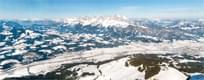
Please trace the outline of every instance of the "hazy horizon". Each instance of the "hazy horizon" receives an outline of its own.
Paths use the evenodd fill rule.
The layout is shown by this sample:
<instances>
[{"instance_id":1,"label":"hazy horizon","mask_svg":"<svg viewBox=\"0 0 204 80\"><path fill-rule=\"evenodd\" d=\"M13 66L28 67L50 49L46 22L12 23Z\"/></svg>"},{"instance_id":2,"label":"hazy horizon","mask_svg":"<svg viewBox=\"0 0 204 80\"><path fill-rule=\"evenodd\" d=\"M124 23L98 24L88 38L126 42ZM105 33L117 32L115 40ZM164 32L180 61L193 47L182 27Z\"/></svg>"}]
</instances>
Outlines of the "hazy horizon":
<instances>
[{"instance_id":1,"label":"hazy horizon","mask_svg":"<svg viewBox=\"0 0 204 80\"><path fill-rule=\"evenodd\" d=\"M3 19L36 19L40 18L47 19L60 18L84 16L112 16L116 14L119 14L123 16L139 18L204 18L204 0L150 0L100 0L0 0L0 18Z\"/></svg>"}]
</instances>

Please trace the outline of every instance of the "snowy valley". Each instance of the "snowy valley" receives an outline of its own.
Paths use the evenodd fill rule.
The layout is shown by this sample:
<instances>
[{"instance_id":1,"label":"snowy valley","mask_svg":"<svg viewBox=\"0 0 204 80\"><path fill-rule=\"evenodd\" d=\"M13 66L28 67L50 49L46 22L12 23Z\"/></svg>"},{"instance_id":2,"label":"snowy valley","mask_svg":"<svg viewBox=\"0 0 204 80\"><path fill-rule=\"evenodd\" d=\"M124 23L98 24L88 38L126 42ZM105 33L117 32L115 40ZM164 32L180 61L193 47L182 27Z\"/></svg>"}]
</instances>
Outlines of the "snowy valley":
<instances>
[{"instance_id":1,"label":"snowy valley","mask_svg":"<svg viewBox=\"0 0 204 80\"><path fill-rule=\"evenodd\" d=\"M115 16L85 17L78 17L61 19L45 20L0 20L0 79L5 80L204 80L204 21L201 19L141 19L129 18L117 15Z\"/></svg>"}]
</instances>

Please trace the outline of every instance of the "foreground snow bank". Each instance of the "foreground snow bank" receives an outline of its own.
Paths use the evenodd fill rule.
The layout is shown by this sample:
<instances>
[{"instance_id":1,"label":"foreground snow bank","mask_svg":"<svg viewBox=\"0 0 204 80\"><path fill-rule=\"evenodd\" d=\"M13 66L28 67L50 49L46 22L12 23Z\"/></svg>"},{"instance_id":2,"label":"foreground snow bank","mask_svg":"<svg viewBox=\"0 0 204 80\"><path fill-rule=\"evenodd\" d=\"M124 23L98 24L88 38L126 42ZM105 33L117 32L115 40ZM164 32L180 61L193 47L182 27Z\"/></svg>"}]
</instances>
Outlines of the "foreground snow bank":
<instances>
[{"instance_id":1,"label":"foreground snow bank","mask_svg":"<svg viewBox=\"0 0 204 80\"><path fill-rule=\"evenodd\" d=\"M160 73L156 75L151 78L150 80L152 79L153 80L186 80L187 78L188 77L179 71L173 68L169 67L164 70L162 70L159 72Z\"/></svg>"}]
</instances>

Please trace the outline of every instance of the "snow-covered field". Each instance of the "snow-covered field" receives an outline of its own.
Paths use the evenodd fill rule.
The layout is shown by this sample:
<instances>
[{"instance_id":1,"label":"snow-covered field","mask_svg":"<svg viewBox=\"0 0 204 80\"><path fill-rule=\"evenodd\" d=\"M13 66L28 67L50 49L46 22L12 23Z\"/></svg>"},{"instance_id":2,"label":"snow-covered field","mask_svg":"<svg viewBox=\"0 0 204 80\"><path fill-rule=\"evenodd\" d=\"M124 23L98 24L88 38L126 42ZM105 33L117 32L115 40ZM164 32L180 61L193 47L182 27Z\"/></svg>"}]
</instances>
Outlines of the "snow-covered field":
<instances>
[{"instance_id":1,"label":"snow-covered field","mask_svg":"<svg viewBox=\"0 0 204 80\"><path fill-rule=\"evenodd\" d=\"M113 59L113 58L123 56L135 54L179 54L196 55L202 57L204 57L204 40L200 38L200 42L196 42L188 40L184 41L176 41L172 43L165 42L159 43L144 43L140 42L136 43L132 43L128 45L121 46L113 48L105 48L93 49L93 50L68 53L64 54L60 54L55 58L43 61L36 62L26 65L17 64L14 68L7 70L1 70L0 73L0 79L2 79L6 77L17 77L24 76L41 74L45 74L58 68L63 64L73 63L86 62L98 62ZM136 67L126 67L125 68L124 63L129 58L125 57L124 58L105 64L101 65L98 69L96 66L92 65L81 65L73 67L74 68L80 67L83 69L78 72L83 71L95 72L95 76L93 76L81 77L80 80L91 80L97 77L97 80L110 80L108 79L117 80L134 80L134 78L138 78L140 80L144 80L144 73L141 73L137 72ZM161 71L156 75L151 78L155 79L164 80L175 78L172 80L183 80L187 78L184 74L173 68L169 67L165 70ZM99 68L101 70L103 74L101 76L100 72L96 72Z\"/></svg>"},{"instance_id":2,"label":"snow-covered field","mask_svg":"<svg viewBox=\"0 0 204 80\"><path fill-rule=\"evenodd\" d=\"M78 80L133 80L137 79L140 80L168 80L166 79L175 80L184 80L189 79L196 80L203 79L204 66L204 22L200 19L189 19L185 20L181 19L166 19L162 20L158 19L131 19L117 15L115 16L75 17L56 20L0 20L0 79L9 78L25 78L29 80L33 78L44 79L54 79L61 80L65 79Z\"/></svg>"}]
</instances>

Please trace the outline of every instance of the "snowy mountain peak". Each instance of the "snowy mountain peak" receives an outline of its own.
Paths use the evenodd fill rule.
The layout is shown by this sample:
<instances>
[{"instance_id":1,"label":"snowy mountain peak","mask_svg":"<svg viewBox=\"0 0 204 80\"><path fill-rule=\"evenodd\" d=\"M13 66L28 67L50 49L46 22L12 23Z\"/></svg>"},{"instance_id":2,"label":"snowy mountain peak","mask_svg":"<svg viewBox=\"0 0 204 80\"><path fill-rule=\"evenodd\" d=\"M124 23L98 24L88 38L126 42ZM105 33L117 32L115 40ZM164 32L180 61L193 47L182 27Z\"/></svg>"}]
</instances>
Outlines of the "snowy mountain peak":
<instances>
[{"instance_id":1,"label":"snowy mountain peak","mask_svg":"<svg viewBox=\"0 0 204 80\"><path fill-rule=\"evenodd\" d=\"M128 18L124 16L116 15L114 16L104 16L88 17L76 17L63 19L63 22L69 24L69 25L82 24L83 26L90 25L94 26L99 25L103 26L104 27L113 27L113 26L117 27L115 26L120 27L127 27L129 24Z\"/></svg>"}]
</instances>

